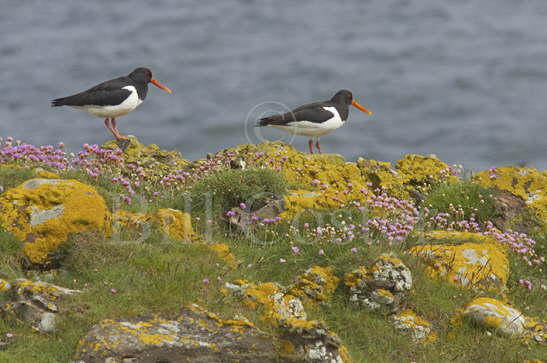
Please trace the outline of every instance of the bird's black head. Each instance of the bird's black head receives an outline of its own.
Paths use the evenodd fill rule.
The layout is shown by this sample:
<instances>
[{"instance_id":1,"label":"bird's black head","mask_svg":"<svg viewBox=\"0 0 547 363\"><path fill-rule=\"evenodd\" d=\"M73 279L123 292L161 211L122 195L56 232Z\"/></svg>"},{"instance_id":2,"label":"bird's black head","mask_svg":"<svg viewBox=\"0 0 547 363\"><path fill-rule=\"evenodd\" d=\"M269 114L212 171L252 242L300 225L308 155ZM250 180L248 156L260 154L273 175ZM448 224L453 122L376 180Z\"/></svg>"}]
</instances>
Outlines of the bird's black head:
<instances>
[{"instance_id":1,"label":"bird's black head","mask_svg":"<svg viewBox=\"0 0 547 363\"><path fill-rule=\"evenodd\" d=\"M169 93L173 93L170 89L162 84L160 82L153 78L150 69L143 67L139 67L131 72L128 76L130 78L137 83L147 85L149 82Z\"/></svg>"},{"instance_id":2,"label":"bird's black head","mask_svg":"<svg viewBox=\"0 0 547 363\"><path fill-rule=\"evenodd\" d=\"M331 101L333 101L339 103L343 103L349 105L352 103L353 97L352 93L350 91L346 90L340 90L332 97Z\"/></svg>"},{"instance_id":3,"label":"bird's black head","mask_svg":"<svg viewBox=\"0 0 547 363\"><path fill-rule=\"evenodd\" d=\"M335 94L331 100L332 101L338 103L349 105L352 105L364 112L369 114L373 114L371 112L362 106L356 101L353 98L352 92L351 92L347 90L340 90Z\"/></svg>"},{"instance_id":4,"label":"bird's black head","mask_svg":"<svg viewBox=\"0 0 547 363\"><path fill-rule=\"evenodd\" d=\"M139 83L145 83L143 84L149 83L152 78L152 74L150 70L150 69L143 67L139 67L132 71L128 76L130 78L135 81Z\"/></svg>"}]
</instances>

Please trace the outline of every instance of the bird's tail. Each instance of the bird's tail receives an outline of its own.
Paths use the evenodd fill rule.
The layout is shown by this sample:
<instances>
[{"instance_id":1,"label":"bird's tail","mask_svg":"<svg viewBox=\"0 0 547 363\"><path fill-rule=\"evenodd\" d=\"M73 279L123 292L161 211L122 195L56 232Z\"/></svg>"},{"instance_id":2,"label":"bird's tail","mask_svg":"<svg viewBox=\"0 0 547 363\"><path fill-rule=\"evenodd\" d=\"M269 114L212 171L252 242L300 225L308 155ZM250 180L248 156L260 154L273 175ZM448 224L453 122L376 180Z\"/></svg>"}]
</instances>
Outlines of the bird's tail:
<instances>
[{"instance_id":1,"label":"bird's tail","mask_svg":"<svg viewBox=\"0 0 547 363\"><path fill-rule=\"evenodd\" d=\"M261 127L268 126L269 124L267 120L267 118L265 118L258 120L258 122L253 126L256 127Z\"/></svg>"},{"instance_id":2,"label":"bird's tail","mask_svg":"<svg viewBox=\"0 0 547 363\"><path fill-rule=\"evenodd\" d=\"M63 106L67 104L66 102L68 97L63 97L65 98L58 98L51 101L51 105L52 107L56 107Z\"/></svg>"}]
</instances>

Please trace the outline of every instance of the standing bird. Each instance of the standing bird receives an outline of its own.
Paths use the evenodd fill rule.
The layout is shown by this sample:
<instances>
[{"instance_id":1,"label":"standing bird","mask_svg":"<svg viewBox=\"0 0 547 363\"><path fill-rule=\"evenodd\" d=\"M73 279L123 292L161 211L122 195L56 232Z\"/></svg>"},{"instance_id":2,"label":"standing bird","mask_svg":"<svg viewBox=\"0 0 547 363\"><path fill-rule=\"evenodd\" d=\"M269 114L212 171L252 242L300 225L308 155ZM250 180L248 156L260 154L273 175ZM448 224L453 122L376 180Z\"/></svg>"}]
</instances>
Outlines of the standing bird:
<instances>
[{"instance_id":1,"label":"standing bird","mask_svg":"<svg viewBox=\"0 0 547 363\"><path fill-rule=\"evenodd\" d=\"M328 101L312 103L301 106L287 113L274 115L260 119L256 126L267 126L283 130L295 135L302 135L311 137L308 142L309 148L309 152L313 154L313 138L316 138L316 146L319 153L321 153L320 141L319 137L329 133L342 126L348 118L350 104L364 112L369 114L373 114L354 100L351 92L347 90L340 90Z\"/></svg>"},{"instance_id":2,"label":"standing bird","mask_svg":"<svg viewBox=\"0 0 547 363\"><path fill-rule=\"evenodd\" d=\"M128 138L121 135L116 124L116 117L124 115L132 111L140 105L144 100L147 94L149 82L169 93L173 93L170 89L153 78L151 72L148 68L141 67L132 71L129 75L103 82L85 91L66 97L54 99L51 104L55 107L58 106L69 106L78 109L82 109L97 117L105 117L104 123L107 129L111 131L117 141Z\"/></svg>"}]
</instances>

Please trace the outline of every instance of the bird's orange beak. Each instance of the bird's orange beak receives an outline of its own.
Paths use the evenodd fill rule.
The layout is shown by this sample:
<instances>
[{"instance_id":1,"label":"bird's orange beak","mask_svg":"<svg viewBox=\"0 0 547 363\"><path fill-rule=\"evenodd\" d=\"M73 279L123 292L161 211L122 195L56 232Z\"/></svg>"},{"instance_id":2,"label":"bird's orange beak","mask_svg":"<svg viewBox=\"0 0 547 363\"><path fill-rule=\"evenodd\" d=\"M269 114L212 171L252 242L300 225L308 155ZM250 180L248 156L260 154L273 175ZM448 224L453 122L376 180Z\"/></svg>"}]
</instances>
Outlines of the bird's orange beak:
<instances>
[{"instance_id":1,"label":"bird's orange beak","mask_svg":"<svg viewBox=\"0 0 547 363\"><path fill-rule=\"evenodd\" d=\"M370 115L373 113L367 109L359 104L357 101L353 100L352 101L352 105L362 111Z\"/></svg>"},{"instance_id":2,"label":"bird's orange beak","mask_svg":"<svg viewBox=\"0 0 547 363\"><path fill-rule=\"evenodd\" d=\"M150 79L150 83L151 83L167 92L168 93L170 94L174 92L173 91L164 85L160 83L160 82L153 78Z\"/></svg>"}]
</instances>

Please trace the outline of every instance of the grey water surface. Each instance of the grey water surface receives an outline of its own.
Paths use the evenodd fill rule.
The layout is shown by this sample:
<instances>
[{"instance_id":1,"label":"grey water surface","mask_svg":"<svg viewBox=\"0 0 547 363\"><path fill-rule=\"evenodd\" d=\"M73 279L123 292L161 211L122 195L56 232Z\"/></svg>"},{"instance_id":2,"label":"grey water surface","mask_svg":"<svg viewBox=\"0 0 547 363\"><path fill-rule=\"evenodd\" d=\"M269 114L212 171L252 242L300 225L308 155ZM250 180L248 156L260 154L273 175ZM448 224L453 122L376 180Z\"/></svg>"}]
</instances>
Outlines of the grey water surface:
<instances>
[{"instance_id":1,"label":"grey water surface","mask_svg":"<svg viewBox=\"0 0 547 363\"><path fill-rule=\"evenodd\" d=\"M102 81L129 73L135 66L150 66L155 77L176 92L170 95L151 85L146 101L137 110L119 119L121 133L137 135L141 141L181 151L185 157L194 159L229 146L262 139L291 141L299 150L307 150L306 137L292 138L277 130L257 130L251 125L258 116L313 101L328 99L340 88L350 89L361 104L375 112L371 117L353 108L346 126L322 138L323 151L339 153L352 160L359 156L393 162L407 153L435 154L447 162L478 169L517 163L547 169L547 0L466 0L458 1L410 0L270 1L234 0L212 1L148 1L0 0L0 136L12 136L38 145L64 141L70 151L76 150L84 143L101 143L112 137L99 119L79 110L49 107L50 100L80 91Z\"/></svg>"}]
</instances>

